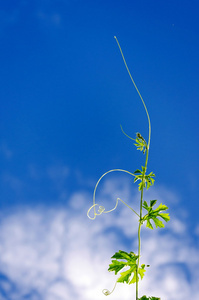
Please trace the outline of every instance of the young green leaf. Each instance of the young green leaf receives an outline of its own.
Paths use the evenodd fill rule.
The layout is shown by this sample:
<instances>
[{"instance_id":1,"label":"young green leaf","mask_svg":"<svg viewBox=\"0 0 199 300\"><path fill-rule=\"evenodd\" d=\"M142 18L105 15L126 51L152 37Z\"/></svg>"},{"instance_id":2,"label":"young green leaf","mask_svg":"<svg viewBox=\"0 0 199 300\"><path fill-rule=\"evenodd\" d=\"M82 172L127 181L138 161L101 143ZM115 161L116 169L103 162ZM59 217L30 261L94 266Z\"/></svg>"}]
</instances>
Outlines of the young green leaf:
<instances>
[{"instance_id":1,"label":"young green leaf","mask_svg":"<svg viewBox=\"0 0 199 300\"><path fill-rule=\"evenodd\" d=\"M150 174L146 175L145 174L145 179L147 186L147 191L154 183L155 179L152 177L155 177L155 175L152 171Z\"/></svg>"},{"instance_id":2,"label":"young green leaf","mask_svg":"<svg viewBox=\"0 0 199 300\"><path fill-rule=\"evenodd\" d=\"M135 138L136 143L133 144L137 147L137 150L142 151L144 153L145 153L147 146L147 144L145 140L141 135L142 134L138 133L136 135L136 140Z\"/></svg>"},{"instance_id":3,"label":"young green leaf","mask_svg":"<svg viewBox=\"0 0 199 300\"><path fill-rule=\"evenodd\" d=\"M138 273L140 276L142 280L143 278L145 274L144 274L146 270L143 268L145 268L145 264L142 264L140 269L139 267Z\"/></svg>"},{"instance_id":4,"label":"young green leaf","mask_svg":"<svg viewBox=\"0 0 199 300\"><path fill-rule=\"evenodd\" d=\"M148 188L153 185L155 180L153 177L155 177L155 174L152 172L147 175L145 173L146 170L145 167L142 166L142 170L137 169L133 174L135 175L134 182L134 183L139 180L141 181L138 186L138 188L140 191L144 188L150 189Z\"/></svg>"},{"instance_id":5,"label":"young green leaf","mask_svg":"<svg viewBox=\"0 0 199 300\"><path fill-rule=\"evenodd\" d=\"M114 259L111 264L110 263L108 271L114 271L116 275L120 270L121 270L126 267L129 267L129 269L124 271L120 273L120 277L118 278L117 282L122 282L122 283L126 282L127 284L131 284L136 282L136 278L137 263L138 255L132 252L128 253L124 251L120 250L111 257L114 258ZM138 274L142 280L145 270L145 265L143 264L138 270ZM119 261L119 260L123 260L124 261ZM138 276L137 280L139 280Z\"/></svg>"},{"instance_id":6,"label":"young green leaf","mask_svg":"<svg viewBox=\"0 0 199 300\"><path fill-rule=\"evenodd\" d=\"M143 208L147 210L148 213L142 218L142 222L147 221L146 226L147 227L151 229L153 229L153 226L151 222L152 219L154 223L157 229L157 227L163 228L164 227L164 223L158 218L162 218L164 221L168 222L170 219L169 213L167 213L161 212L168 209L168 207L167 206L162 204L162 203L155 209L153 211L153 207L157 201L158 200L152 200L150 201L150 205L149 207L146 201L144 201L143 206Z\"/></svg>"},{"instance_id":7,"label":"young green leaf","mask_svg":"<svg viewBox=\"0 0 199 300\"><path fill-rule=\"evenodd\" d=\"M138 133L136 135L136 139L133 138L126 134L123 129L121 125L120 126L122 131L124 135L125 135L130 139L135 141L136 143L133 144L138 148L136 149L144 152L142 153L145 153L147 145L147 144L145 140L141 135L142 134Z\"/></svg>"}]
</instances>

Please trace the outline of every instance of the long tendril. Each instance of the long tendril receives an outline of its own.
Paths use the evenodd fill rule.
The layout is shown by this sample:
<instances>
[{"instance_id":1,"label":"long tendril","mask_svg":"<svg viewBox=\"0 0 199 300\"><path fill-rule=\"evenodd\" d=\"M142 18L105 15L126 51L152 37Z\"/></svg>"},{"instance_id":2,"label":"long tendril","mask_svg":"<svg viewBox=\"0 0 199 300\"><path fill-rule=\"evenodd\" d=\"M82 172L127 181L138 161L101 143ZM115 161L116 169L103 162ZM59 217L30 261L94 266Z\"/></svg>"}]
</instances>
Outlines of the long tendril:
<instances>
[{"instance_id":1,"label":"long tendril","mask_svg":"<svg viewBox=\"0 0 199 300\"><path fill-rule=\"evenodd\" d=\"M136 176L132 173L126 170L120 169L113 169L106 172L100 177L95 186L93 194L93 204L89 209L87 213L87 215L90 219L94 220L95 219L97 215L101 215L103 213L107 213L111 212L116 209L119 201L120 201L133 211L138 217L140 217L133 209L122 200L119 198L117 198L115 207L112 209L108 211L105 211L105 208L103 206L99 206L97 203L96 205L96 191L99 184L103 177L107 175L109 173L117 171L122 172L124 172L130 174L130 175L135 177ZM92 217L90 216L90 212L93 208L94 212L94 217ZM98 206L100 207L99 208L97 213L96 211L96 206Z\"/></svg>"},{"instance_id":2,"label":"long tendril","mask_svg":"<svg viewBox=\"0 0 199 300\"><path fill-rule=\"evenodd\" d=\"M115 38L117 43L122 57L126 68L130 78L140 98L142 102L147 115L149 128L148 143L148 148L149 150L151 135L151 124L149 114L147 108L143 99L134 81L127 64L124 56L120 45L116 36L113 37Z\"/></svg>"}]
</instances>

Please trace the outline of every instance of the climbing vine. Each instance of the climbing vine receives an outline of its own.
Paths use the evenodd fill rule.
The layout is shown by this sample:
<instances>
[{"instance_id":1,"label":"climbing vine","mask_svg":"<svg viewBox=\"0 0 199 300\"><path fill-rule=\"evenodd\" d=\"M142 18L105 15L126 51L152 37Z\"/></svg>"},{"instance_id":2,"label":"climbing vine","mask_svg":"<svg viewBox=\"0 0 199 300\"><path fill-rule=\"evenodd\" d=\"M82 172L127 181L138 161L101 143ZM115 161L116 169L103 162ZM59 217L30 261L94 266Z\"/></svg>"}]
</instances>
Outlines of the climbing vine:
<instances>
[{"instance_id":1,"label":"climbing vine","mask_svg":"<svg viewBox=\"0 0 199 300\"><path fill-rule=\"evenodd\" d=\"M125 205L134 213L135 213L138 219L138 245L137 254L132 251L128 253L122 250L120 250L111 257L111 262L109 265L108 271L113 272L117 275L119 275L112 291L105 289L102 292L107 296L111 294L115 289L117 283L135 284L136 290L136 300L160 300L160 298L143 296L139 299L139 280L144 277L148 265L144 264L140 265L141 247L141 228L145 223L147 228L152 229L160 227L161 228L165 227L163 221L168 222L170 219L169 213L164 212L169 208L161 203L157 207L157 200L152 200L148 203L143 200L144 191L149 189L154 184L155 178L155 174L152 172L147 173L148 160L151 136L151 123L148 111L145 103L133 79L126 62L120 45L116 37L115 38L129 76L143 104L148 121L148 140L146 141L144 137L139 133L133 138L126 134L121 125L121 130L126 137L134 141L134 144L137 149L142 152L145 157L145 164L139 169L137 169L133 172L121 169L112 169L103 174L96 183L93 194L93 204L89 209L87 213L88 217L92 220L103 213L110 213L116 209L119 201ZM96 201L96 190L103 177L112 172L117 172L115 171L126 173L134 177L134 183L138 182L138 189L140 193L140 199L139 212L137 212L129 205L119 198L117 198L115 206L113 209L107 211L104 207L97 204ZM91 216L91 211L93 211L93 216Z\"/></svg>"}]
</instances>

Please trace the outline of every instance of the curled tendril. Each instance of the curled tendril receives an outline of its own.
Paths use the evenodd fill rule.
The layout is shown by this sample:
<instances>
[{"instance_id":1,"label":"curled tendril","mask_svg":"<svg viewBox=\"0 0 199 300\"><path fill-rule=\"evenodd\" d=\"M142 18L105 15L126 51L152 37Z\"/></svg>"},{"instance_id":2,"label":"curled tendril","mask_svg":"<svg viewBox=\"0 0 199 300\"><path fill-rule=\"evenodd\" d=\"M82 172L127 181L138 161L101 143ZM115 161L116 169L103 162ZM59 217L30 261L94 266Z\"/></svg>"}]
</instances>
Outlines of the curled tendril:
<instances>
[{"instance_id":1,"label":"curled tendril","mask_svg":"<svg viewBox=\"0 0 199 300\"><path fill-rule=\"evenodd\" d=\"M92 220L94 220L96 217L96 215L100 215L104 212L105 208L102 206L97 205L99 204L95 204L93 205L89 208L89 209L87 213L88 218ZM96 206L99 206L98 212L100 213L96 213L96 209L95 212L94 217L92 217L89 215L91 210Z\"/></svg>"},{"instance_id":2,"label":"curled tendril","mask_svg":"<svg viewBox=\"0 0 199 300\"><path fill-rule=\"evenodd\" d=\"M93 198L93 204L89 209L87 213L87 216L92 220L94 220L95 219L97 215L101 215L103 213L107 213L111 212L116 209L119 201L120 201L124 204L130 209L139 217L139 215L128 205L122 200L119 198L117 198L115 207L113 209L106 211L104 207L102 206L100 206L95 202L96 192L98 186L103 177L109 173L112 172L118 171L127 173L131 175L131 176L135 176L134 174L126 170L120 169L113 169L108 171L101 176L96 184L95 189L94 187ZM93 208L94 212L94 216L92 217L90 216L90 212ZM96 211L96 206L99 206L97 213Z\"/></svg>"},{"instance_id":3,"label":"curled tendril","mask_svg":"<svg viewBox=\"0 0 199 300\"><path fill-rule=\"evenodd\" d=\"M90 207L87 213L88 219L89 217L92 221L93 220L95 219L97 215L101 215L103 213L109 213L113 211L117 208L118 204L119 200L120 201L124 204L130 209L139 217L139 215L127 204L122 200L119 198L117 198L115 207L112 209L108 211L105 211L105 208L102 206L100 206L97 204L96 203ZM94 207L98 206L100 207L98 209L96 213L96 208L95 210L94 217L92 217L90 216L90 212Z\"/></svg>"},{"instance_id":4,"label":"curled tendril","mask_svg":"<svg viewBox=\"0 0 199 300\"><path fill-rule=\"evenodd\" d=\"M117 284L117 280L114 286L112 291L110 291L107 289L103 289L102 292L105 296L107 296L113 293L113 291L114 291Z\"/></svg>"},{"instance_id":5,"label":"curled tendril","mask_svg":"<svg viewBox=\"0 0 199 300\"><path fill-rule=\"evenodd\" d=\"M103 288L102 293L106 296L107 296L111 294L113 292L108 291L110 290L104 289Z\"/></svg>"}]
</instances>

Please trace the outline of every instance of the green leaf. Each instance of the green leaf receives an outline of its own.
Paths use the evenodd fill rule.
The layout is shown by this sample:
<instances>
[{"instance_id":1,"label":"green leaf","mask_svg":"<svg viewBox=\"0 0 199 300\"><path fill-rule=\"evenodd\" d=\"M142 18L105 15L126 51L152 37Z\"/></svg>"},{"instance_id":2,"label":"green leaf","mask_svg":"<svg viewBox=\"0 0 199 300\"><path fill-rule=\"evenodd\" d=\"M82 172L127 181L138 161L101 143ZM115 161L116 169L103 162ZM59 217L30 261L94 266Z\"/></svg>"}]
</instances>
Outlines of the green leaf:
<instances>
[{"instance_id":1,"label":"green leaf","mask_svg":"<svg viewBox=\"0 0 199 300\"><path fill-rule=\"evenodd\" d=\"M151 208L156 204L157 200L150 200L150 206Z\"/></svg>"},{"instance_id":2,"label":"green leaf","mask_svg":"<svg viewBox=\"0 0 199 300\"><path fill-rule=\"evenodd\" d=\"M117 282L121 282L123 283L125 282L129 284L137 282L136 281L136 264L135 267L133 267L126 271L122 272L121 272L120 276L117 281ZM134 276L133 274L133 279L131 281L129 280L133 272Z\"/></svg>"},{"instance_id":3,"label":"green leaf","mask_svg":"<svg viewBox=\"0 0 199 300\"><path fill-rule=\"evenodd\" d=\"M165 205L163 205L162 203L153 211L158 212L159 212L163 210L167 210L169 208Z\"/></svg>"},{"instance_id":4,"label":"green leaf","mask_svg":"<svg viewBox=\"0 0 199 300\"><path fill-rule=\"evenodd\" d=\"M126 263L115 260L112 260L112 262L109 266L108 272L109 271L115 271L115 275L123 268L126 266Z\"/></svg>"},{"instance_id":5,"label":"green leaf","mask_svg":"<svg viewBox=\"0 0 199 300\"><path fill-rule=\"evenodd\" d=\"M168 213L159 213L158 215L162 218L167 222L170 220L170 217Z\"/></svg>"},{"instance_id":6,"label":"green leaf","mask_svg":"<svg viewBox=\"0 0 199 300\"><path fill-rule=\"evenodd\" d=\"M129 285L135 283L136 283L136 270L135 268L134 274L131 280L130 279ZM139 278L138 276L138 280L139 282ZM132 272L132 271L131 270L131 272Z\"/></svg>"},{"instance_id":7,"label":"green leaf","mask_svg":"<svg viewBox=\"0 0 199 300\"><path fill-rule=\"evenodd\" d=\"M149 298L145 295L140 298L138 299L141 300L149 300Z\"/></svg>"},{"instance_id":8,"label":"green leaf","mask_svg":"<svg viewBox=\"0 0 199 300\"><path fill-rule=\"evenodd\" d=\"M136 143L133 144L138 148L136 149L144 152L142 153L145 153L147 146L147 144L145 140L141 135L142 134L138 133L136 135L136 140L135 138Z\"/></svg>"},{"instance_id":9,"label":"green leaf","mask_svg":"<svg viewBox=\"0 0 199 300\"><path fill-rule=\"evenodd\" d=\"M162 228L165 226L164 223L158 218L162 218L164 221L168 222L170 219L169 213L167 213L161 212L167 210L168 208L167 206L162 204L162 203L155 209L153 211L153 206L156 204L157 200L152 200L150 201L150 205L149 207L146 201L143 202L143 207L146 211L147 209L147 214L142 218L141 222L147 221L146 226L147 227L151 229L153 229L153 226L151 222L152 219L155 224L156 228L158 227Z\"/></svg>"},{"instance_id":10,"label":"green leaf","mask_svg":"<svg viewBox=\"0 0 199 300\"><path fill-rule=\"evenodd\" d=\"M137 256L132 252L128 253L124 251L120 250L114 254L111 258L122 259L130 260L134 260L136 261L138 257L139 256Z\"/></svg>"},{"instance_id":11,"label":"green leaf","mask_svg":"<svg viewBox=\"0 0 199 300\"><path fill-rule=\"evenodd\" d=\"M145 176L145 180L147 184L147 189L149 189L149 187L153 185L155 180L153 177L155 177L155 175L152 171L150 174L146 175Z\"/></svg>"},{"instance_id":12,"label":"green leaf","mask_svg":"<svg viewBox=\"0 0 199 300\"><path fill-rule=\"evenodd\" d=\"M121 125L120 126L122 131L124 135L125 135L130 139L135 141L136 143L133 144L138 148L136 149L144 152L142 153L145 153L147 145L146 141L145 140L141 135L142 134L138 133L136 135L136 139L134 139L125 133Z\"/></svg>"},{"instance_id":13,"label":"green leaf","mask_svg":"<svg viewBox=\"0 0 199 300\"><path fill-rule=\"evenodd\" d=\"M142 171L138 169L135 171L134 170L134 174L142 174Z\"/></svg>"},{"instance_id":14,"label":"green leaf","mask_svg":"<svg viewBox=\"0 0 199 300\"><path fill-rule=\"evenodd\" d=\"M144 188L150 189L148 188L153 185L155 180L153 177L155 177L155 174L152 172L147 175L145 174L146 170L146 168L142 166L142 171L138 169L134 172L135 178L134 177L134 182L138 181L139 180L141 181L138 186L138 189L141 190Z\"/></svg>"},{"instance_id":15,"label":"green leaf","mask_svg":"<svg viewBox=\"0 0 199 300\"><path fill-rule=\"evenodd\" d=\"M145 200L143 203L143 208L145 208L147 210L151 209L150 208Z\"/></svg>"},{"instance_id":16,"label":"green leaf","mask_svg":"<svg viewBox=\"0 0 199 300\"><path fill-rule=\"evenodd\" d=\"M147 227L151 229L153 229L153 227L150 221L151 220L147 220L146 228Z\"/></svg>"},{"instance_id":17,"label":"green leaf","mask_svg":"<svg viewBox=\"0 0 199 300\"><path fill-rule=\"evenodd\" d=\"M142 263L141 268L140 267L138 273L140 276L142 280L144 276L144 273L147 271L143 268L145 268L145 264L143 264Z\"/></svg>"},{"instance_id":18,"label":"green leaf","mask_svg":"<svg viewBox=\"0 0 199 300\"><path fill-rule=\"evenodd\" d=\"M152 218L155 224L156 228L158 227L163 228L164 226L164 225L162 221L155 217Z\"/></svg>"},{"instance_id":19,"label":"green leaf","mask_svg":"<svg viewBox=\"0 0 199 300\"><path fill-rule=\"evenodd\" d=\"M122 283L126 282L127 284L131 284L136 282L136 280L139 280L139 277L142 279L144 275L145 269L145 265L143 264L138 270L138 274L139 276L136 276L137 264L138 255L132 252L128 253L124 251L120 250L119 251L115 253L112 257L113 259L109 267L108 271L114 271L115 273L116 274L124 268L130 268L120 273L120 277L118 278L117 282L122 282ZM137 279L135 278L138 277Z\"/></svg>"}]
</instances>

